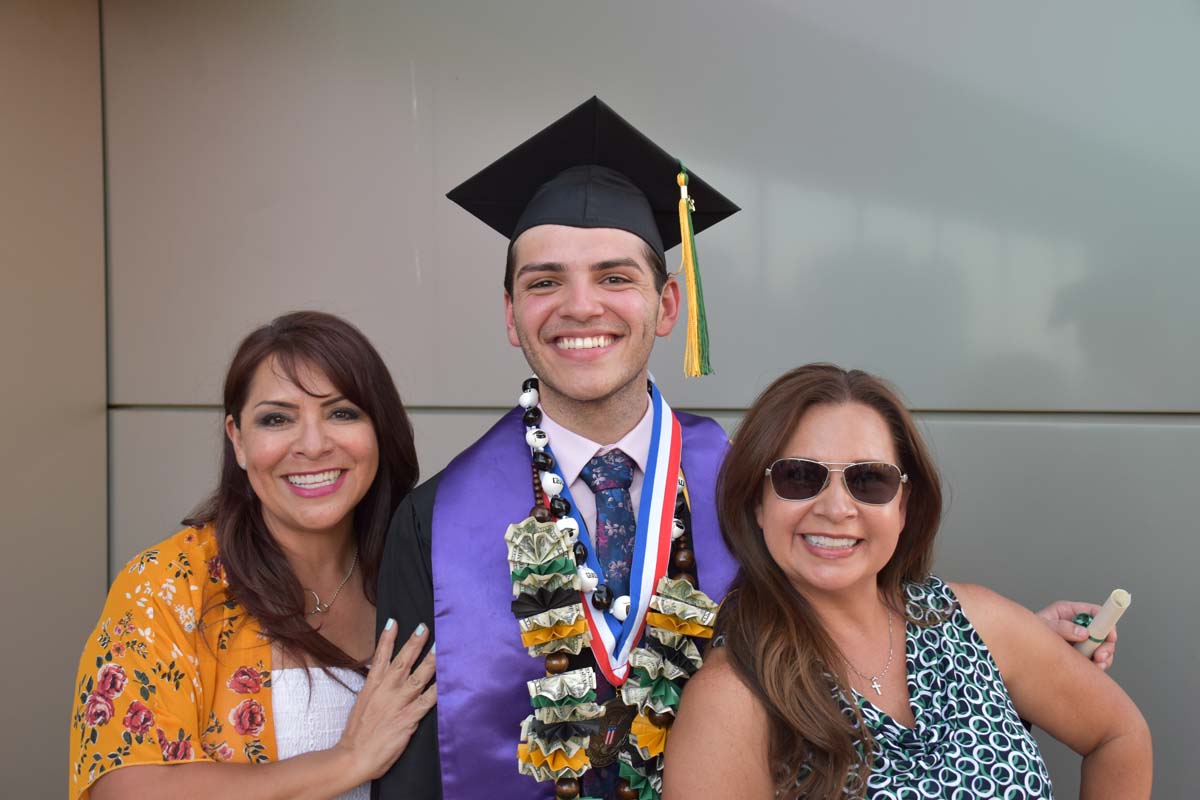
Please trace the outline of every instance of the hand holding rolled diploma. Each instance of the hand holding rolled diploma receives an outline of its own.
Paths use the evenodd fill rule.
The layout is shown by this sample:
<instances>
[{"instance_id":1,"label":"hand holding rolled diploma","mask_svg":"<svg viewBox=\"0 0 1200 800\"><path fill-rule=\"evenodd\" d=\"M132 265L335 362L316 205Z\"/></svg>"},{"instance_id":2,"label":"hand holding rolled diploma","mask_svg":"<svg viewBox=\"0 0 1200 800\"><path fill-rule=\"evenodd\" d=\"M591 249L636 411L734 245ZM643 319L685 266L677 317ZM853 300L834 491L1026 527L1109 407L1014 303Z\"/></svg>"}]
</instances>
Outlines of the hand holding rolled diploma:
<instances>
[{"instance_id":1,"label":"hand holding rolled diploma","mask_svg":"<svg viewBox=\"0 0 1200 800\"><path fill-rule=\"evenodd\" d=\"M1115 589L1100 609L1088 627L1088 638L1074 645L1078 651L1090 658L1095 651L1104 641L1131 603L1131 595L1123 589Z\"/></svg>"}]
</instances>

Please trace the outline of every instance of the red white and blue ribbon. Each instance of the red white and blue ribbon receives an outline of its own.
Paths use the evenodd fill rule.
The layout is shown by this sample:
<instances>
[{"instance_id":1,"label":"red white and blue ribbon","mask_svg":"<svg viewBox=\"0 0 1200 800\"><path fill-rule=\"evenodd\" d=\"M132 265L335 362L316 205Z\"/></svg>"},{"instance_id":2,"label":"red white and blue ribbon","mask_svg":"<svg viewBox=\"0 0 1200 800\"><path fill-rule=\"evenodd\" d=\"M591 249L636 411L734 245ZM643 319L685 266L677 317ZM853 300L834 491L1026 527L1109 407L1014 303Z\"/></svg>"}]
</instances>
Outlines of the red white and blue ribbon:
<instances>
[{"instance_id":1,"label":"red white and blue ribbon","mask_svg":"<svg viewBox=\"0 0 1200 800\"><path fill-rule=\"evenodd\" d=\"M598 667L611 685L619 688L630 673L628 661L631 652L641 639L651 598L660 578L666 574L670 557L671 535L680 466L682 432L680 424L656 386L651 382L650 401L654 410L650 449L647 457L637 517L637 528L630 578L630 610L623 623L611 614L611 610L600 611L591 604L591 592L583 593L583 609L592 638L591 645ZM562 496L570 502L572 515L581 533L579 540L587 547L587 565L599 576L605 575L584 532L588 529L579 513L556 462L553 469L564 481Z\"/></svg>"}]
</instances>

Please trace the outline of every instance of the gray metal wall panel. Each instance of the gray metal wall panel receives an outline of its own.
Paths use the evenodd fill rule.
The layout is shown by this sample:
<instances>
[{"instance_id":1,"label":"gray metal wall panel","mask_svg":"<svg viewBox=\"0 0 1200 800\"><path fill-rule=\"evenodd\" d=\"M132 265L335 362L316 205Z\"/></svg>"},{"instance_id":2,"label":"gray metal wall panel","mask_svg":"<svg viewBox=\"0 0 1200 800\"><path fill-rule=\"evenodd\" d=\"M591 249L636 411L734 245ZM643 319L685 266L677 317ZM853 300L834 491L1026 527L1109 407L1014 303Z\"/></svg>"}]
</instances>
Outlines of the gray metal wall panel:
<instances>
[{"instance_id":1,"label":"gray metal wall panel","mask_svg":"<svg viewBox=\"0 0 1200 800\"><path fill-rule=\"evenodd\" d=\"M114 577L136 553L164 539L181 528L180 521L212 491L216 484L222 419L219 411L118 409L110 412L110 495L111 545L108 559L109 577Z\"/></svg>"},{"instance_id":2,"label":"gray metal wall panel","mask_svg":"<svg viewBox=\"0 0 1200 800\"><path fill-rule=\"evenodd\" d=\"M947 578L984 584L1035 610L1057 598L1102 600L1118 586L1131 592L1135 601L1120 627L1120 643L1112 674L1136 702L1149 723L1155 740L1155 797L1180 798L1194 795L1194 783L1175 743L1186 740L1192 719L1200 709L1200 679L1194 667L1200 654L1200 622L1192 612L1200 603L1194 572L1200 561L1200 525L1195 516L1193 464L1200 449L1200 417L1111 419L1081 416L927 415L924 420L952 499L940 539L937 570ZM1045 749L1059 797L1078 796L1078 758L1056 743Z\"/></svg>"},{"instance_id":3,"label":"gray metal wall panel","mask_svg":"<svg viewBox=\"0 0 1200 800\"><path fill-rule=\"evenodd\" d=\"M884 370L903 384L916 407L935 409L1200 410L1200 372L1171 366L1190 363L1200 343L1193 302L1200 290L1200 229L1190 223L1200 200L1200 110L1186 99L1200 67L1200 20L1188 6L1015 2L990 7L938 1L915 10L877 3L684 2L577 4L448 2L295 4L277 1L253 4L120 3L106 17L112 256L114 402L198 402L212 399L227 351L247 327L291 307L317 306L349 314L379 342L411 402L427 405L506 405L521 361L500 335L502 241L443 198L444 191L589 94L598 93L744 206L745 212L699 238L719 378L699 385L678 378L683 335L661 347L653 366L677 403L736 408L748 404L752 386L796 363L820 357Z\"/></svg>"}]
</instances>

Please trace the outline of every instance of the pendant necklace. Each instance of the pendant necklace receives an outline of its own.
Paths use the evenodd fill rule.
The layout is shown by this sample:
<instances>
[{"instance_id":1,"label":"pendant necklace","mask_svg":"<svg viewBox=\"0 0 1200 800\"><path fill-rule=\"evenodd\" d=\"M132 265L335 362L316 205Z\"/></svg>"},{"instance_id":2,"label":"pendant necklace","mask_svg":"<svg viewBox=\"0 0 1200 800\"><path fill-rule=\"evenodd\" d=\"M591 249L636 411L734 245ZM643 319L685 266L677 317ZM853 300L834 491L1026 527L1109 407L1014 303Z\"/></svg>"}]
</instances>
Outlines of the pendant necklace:
<instances>
[{"instance_id":1,"label":"pendant necklace","mask_svg":"<svg viewBox=\"0 0 1200 800\"><path fill-rule=\"evenodd\" d=\"M308 588L303 589L315 598L315 609L307 614L310 616L326 613L337 599L346 584L355 570L358 558L358 553L356 549L351 566L332 596L328 603L323 603L315 590Z\"/></svg>"},{"instance_id":2,"label":"pendant necklace","mask_svg":"<svg viewBox=\"0 0 1200 800\"><path fill-rule=\"evenodd\" d=\"M868 676L857 669L848 659L844 659L847 666L864 681L868 683L878 696L882 696L882 687L878 680L885 677L889 670L893 660L893 628L892 615L889 610L888 617L888 655L886 665L880 673Z\"/></svg>"}]
</instances>

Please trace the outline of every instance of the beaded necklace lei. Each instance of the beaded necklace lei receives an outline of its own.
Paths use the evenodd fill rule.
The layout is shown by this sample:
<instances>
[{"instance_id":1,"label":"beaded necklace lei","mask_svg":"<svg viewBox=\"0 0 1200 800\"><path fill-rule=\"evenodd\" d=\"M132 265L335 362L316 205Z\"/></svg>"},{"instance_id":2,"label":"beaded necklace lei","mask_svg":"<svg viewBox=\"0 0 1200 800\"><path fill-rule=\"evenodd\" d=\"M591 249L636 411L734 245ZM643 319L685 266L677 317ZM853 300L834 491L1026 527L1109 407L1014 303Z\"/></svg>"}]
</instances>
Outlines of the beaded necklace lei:
<instances>
[{"instance_id":1,"label":"beaded necklace lei","mask_svg":"<svg viewBox=\"0 0 1200 800\"><path fill-rule=\"evenodd\" d=\"M656 477L649 502L660 496L663 509L671 508L670 520L657 532L638 529L639 544L654 536L670 538L670 557L650 566L653 554L646 554L645 569L653 570L653 593L640 612L628 595L616 599L587 563L588 547L549 448L549 437L542 429L537 376L525 380L519 400L531 455L534 504L527 519L509 526L505 534L514 598L511 609L518 620L522 642L532 657L545 659L546 677L527 682L533 713L522 722L518 758L518 771L541 781L554 781L556 797L567 800L580 797L580 778L589 768L619 762L619 799L659 800L662 789L662 755L684 684L703 662L693 638L711 638L717 607L698 587L687 485L675 451L661 462L672 465L676 480L672 486L666 473ZM570 670L571 660L589 646L618 695L604 705L597 704L597 674L592 666ZM626 623L629 613L642 614L645 634L640 646L632 647L623 663L609 651L614 644L643 633ZM659 422L678 436L678 424L652 384L647 388L664 413ZM626 626L615 640L612 632Z\"/></svg>"}]
</instances>

